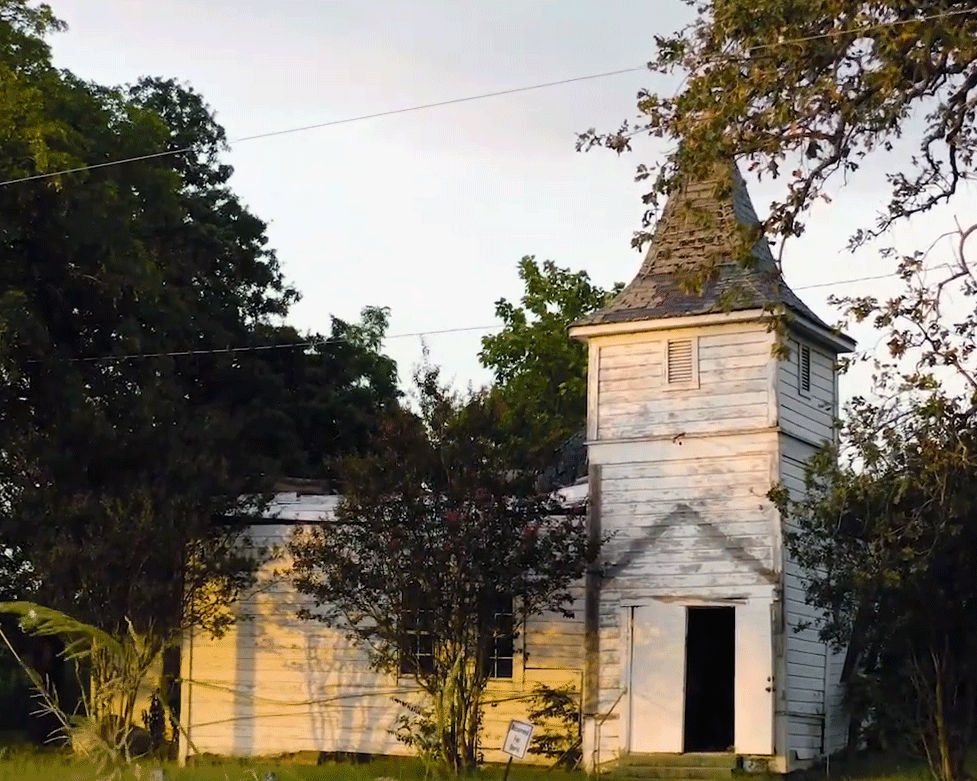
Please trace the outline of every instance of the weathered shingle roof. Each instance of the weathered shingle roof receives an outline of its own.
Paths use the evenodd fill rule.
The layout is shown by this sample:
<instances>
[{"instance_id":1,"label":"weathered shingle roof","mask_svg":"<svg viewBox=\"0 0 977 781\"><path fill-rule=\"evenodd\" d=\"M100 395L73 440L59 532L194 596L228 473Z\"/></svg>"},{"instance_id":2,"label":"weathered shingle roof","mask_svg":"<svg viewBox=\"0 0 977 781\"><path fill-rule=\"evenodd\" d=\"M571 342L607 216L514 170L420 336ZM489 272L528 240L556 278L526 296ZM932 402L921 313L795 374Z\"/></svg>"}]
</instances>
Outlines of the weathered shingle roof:
<instances>
[{"instance_id":1,"label":"weathered shingle roof","mask_svg":"<svg viewBox=\"0 0 977 781\"><path fill-rule=\"evenodd\" d=\"M649 320L692 315L762 308L769 304L780 304L820 326L829 328L783 281L766 239L761 237L752 248L752 262L747 267L736 258L742 230L759 229L760 224L742 177L734 161L716 166L716 173L709 179L686 184L668 199L641 267L633 280L607 307L573 324L577 326ZM714 269L699 292L689 292L682 284L682 277L704 267Z\"/></svg>"}]
</instances>

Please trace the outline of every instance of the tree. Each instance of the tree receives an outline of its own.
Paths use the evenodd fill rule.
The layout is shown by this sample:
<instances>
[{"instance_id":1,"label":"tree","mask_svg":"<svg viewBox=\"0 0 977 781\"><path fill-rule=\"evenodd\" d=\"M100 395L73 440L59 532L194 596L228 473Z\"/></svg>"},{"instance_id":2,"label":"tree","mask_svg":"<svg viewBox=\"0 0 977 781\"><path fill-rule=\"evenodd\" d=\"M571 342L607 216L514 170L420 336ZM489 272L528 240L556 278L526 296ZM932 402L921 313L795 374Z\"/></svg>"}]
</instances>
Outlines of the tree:
<instances>
[{"instance_id":1,"label":"tree","mask_svg":"<svg viewBox=\"0 0 977 781\"><path fill-rule=\"evenodd\" d=\"M267 326L255 332L257 346L296 344L296 349L261 350L241 356L249 364L250 382L228 386L225 391L237 395L237 403L249 406L250 425L239 445L266 455L279 475L326 480L340 491L334 460L341 455L364 451L377 433L382 416L398 404L399 395L396 363L380 351L388 323L388 311L370 306L363 310L360 323L349 323L334 317L329 335L301 334L289 326Z\"/></svg>"},{"instance_id":2,"label":"tree","mask_svg":"<svg viewBox=\"0 0 977 781\"><path fill-rule=\"evenodd\" d=\"M63 167L66 159L50 146L61 130L44 112L43 83L56 80L57 76L50 63L50 50L45 40L46 35L66 29L64 23L56 18L48 4L29 5L27 0L0 0L0 157L8 163L4 168L5 178L14 178Z\"/></svg>"},{"instance_id":3,"label":"tree","mask_svg":"<svg viewBox=\"0 0 977 781\"><path fill-rule=\"evenodd\" d=\"M423 717L405 737L444 767L459 773L475 767L483 692L491 676L511 676L514 637L526 616L544 609L567 609L570 585L581 577L590 555L582 516L567 515L550 496L536 494L533 473L512 469L498 399L487 392L458 397L440 386L437 370L427 369L417 376L419 415L399 411L388 419L370 453L343 461L344 493L330 525L298 529L289 544L295 587L316 605L300 615L341 628L370 651L375 668L411 677L428 697L426 704L412 705Z\"/></svg>"},{"instance_id":4,"label":"tree","mask_svg":"<svg viewBox=\"0 0 977 781\"><path fill-rule=\"evenodd\" d=\"M519 275L524 284L524 292L518 305L501 298L496 304L496 316L505 324L499 333L483 337L480 362L495 372L495 389L503 403L512 434L513 449L544 465L557 446L586 425L587 352L584 345L569 338L567 328L573 322L597 310L622 288L618 283L610 292L593 285L585 272L573 272L550 261L539 264L532 255L520 260Z\"/></svg>"},{"instance_id":5,"label":"tree","mask_svg":"<svg viewBox=\"0 0 977 781\"><path fill-rule=\"evenodd\" d=\"M862 228L851 240L856 247L899 221L951 200L964 179L973 174L977 135L974 110L977 105L977 12L968 0L925 0L909 3L898 0L832 0L818 4L794 0L687 0L696 9L696 20L675 34L655 37L656 53L648 68L663 73L683 72L688 75L673 97L643 91L637 96L640 119L609 133L581 133L578 149L604 146L619 152L629 149L631 136L645 133L680 142L660 163L639 166L637 179L650 181L644 227L653 223L660 197L674 189L682 177L698 178L717 161L732 157L747 160L756 178L787 176L782 198L773 203L764 225L768 237L784 239L804 233L803 215L819 199L830 200L830 185L860 167L871 155L893 150L900 138L914 139L919 151L907 161L886 161L892 196L875 225ZM640 247L650 236L645 229L636 233L634 241Z\"/></svg>"},{"instance_id":6,"label":"tree","mask_svg":"<svg viewBox=\"0 0 977 781\"><path fill-rule=\"evenodd\" d=\"M822 636L846 651L851 703L857 718L873 725L883 744L921 750L938 780L951 781L964 777L968 751L974 740L977 711L977 581L972 577L977 561L977 508L972 489L977 473L975 418L940 393L906 406L896 421L885 407L859 400L852 408L845 429L848 448L840 464L835 448L825 448L808 466L805 495L792 500L781 491L777 502L796 528L786 536L793 559L814 575L807 590L808 602L823 610Z\"/></svg>"},{"instance_id":7,"label":"tree","mask_svg":"<svg viewBox=\"0 0 977 781\"><path fill-rule=\"evenodd\" d=\"M977 546L977 507L971 487L977 475L974 449L977 432L977 369L974 365L977 316L971 303L953 318L945 305L951 292L972 303L977 285L965 245L977 228L961 229L956 237L956 257L947 276L934 288L921 272L926 254L916 253L902 257L898 266L906 287L901 294L882 302L870 296L836 299L850 319L869 320L882 331L888 350L884 359L867 352L855 358L875 361L874 401L857 396L847 408L838 447L825 448L807 465L806 495L791 497L781 489L775 495L779 507L796 529L786 536L791 554L810 574L806 598L822 610L821 635L846 651L845 680L856 729L868 726L876 746L907 745L925 755L936 778L952 781L966 776L966 762L977 724L977 593L972 574Z\"/></svg>"},{"instance_id":8,"label":"tree","mask_svg":"<svg viewBox=\"0 0 977 781\"><path fill-rule=\"evenodd\" d=\"M393 363L377 352L387 319L381 310L366 310L364 324L333 323L332 340L313 348L264 349L294 335L277 325L296 299L267 243L266 225L241 203L228 184L233 170L220 161L226 135L199 93L172 80L144 79L126 88L105 88L52 68L43 35L61 27L47 9L7 0L0 2L0 100L0 181L131 158L140 160L0 186L0 244L5 262L0 270L0 486L0 536L8 555L11 597L33 599L119 637L133 628L162 646L189 625L220 633L234 618L228 607L250 586L262 551L249 548L240 526L219 520L259 512L284 467L318 468L327 455L361 446L370 430L369 420L396 399ZM293 424L299 458L256 438L255 423L271 414L254 399L262 396L286 419L310 407L315 413ZM347 417L358 421L349 438L315 443L318 434L334 434ZM304 429L326 419L317 409L330 404L331 429ZM10 102L28 95L30 112ZM315 390L326 372L332 381Z\"/></svg>"}]
</instances>

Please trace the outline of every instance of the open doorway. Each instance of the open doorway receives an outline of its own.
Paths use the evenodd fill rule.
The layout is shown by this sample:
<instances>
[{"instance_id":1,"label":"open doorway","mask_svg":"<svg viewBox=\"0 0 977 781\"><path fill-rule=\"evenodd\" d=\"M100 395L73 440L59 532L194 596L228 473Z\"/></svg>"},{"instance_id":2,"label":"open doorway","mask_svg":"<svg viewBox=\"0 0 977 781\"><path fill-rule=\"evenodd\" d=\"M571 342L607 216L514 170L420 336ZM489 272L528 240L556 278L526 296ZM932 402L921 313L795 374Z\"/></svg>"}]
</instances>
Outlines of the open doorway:
<instances>
[{"instance_id":1,"label":"open doorway","mask_svg":"<svg viewBox=\"0 0 977 781\"><path fill-rule=\"evenodd\" d=\"M724 752L731 749L734 743L735 617L735 607L689 607L687 613L684 729L684 752Z\"/></svg>"}]
</instances>

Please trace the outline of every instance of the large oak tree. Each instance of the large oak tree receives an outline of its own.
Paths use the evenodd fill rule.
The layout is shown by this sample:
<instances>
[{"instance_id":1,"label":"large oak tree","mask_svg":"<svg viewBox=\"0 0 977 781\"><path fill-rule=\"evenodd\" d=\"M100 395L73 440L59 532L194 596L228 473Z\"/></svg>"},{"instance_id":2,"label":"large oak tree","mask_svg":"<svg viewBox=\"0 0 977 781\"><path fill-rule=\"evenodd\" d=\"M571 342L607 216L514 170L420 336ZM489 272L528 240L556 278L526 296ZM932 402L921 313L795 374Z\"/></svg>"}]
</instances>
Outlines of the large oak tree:
<instances>
[{"instance_id":1,"label":"large oak tree","mask_svg":"<svg viewBox=\"0 0 977 781\"><path fill-rule=\"evenodd\" d=\"M297 294L285 281L262 220L249 211L231 189L232 168L222 162L226 134L199 93L171 79L145 78L128 87L101 87L52 66L45 35L63 28L48 8L19 0L0 0L0 181L20 180L0 186L0 294L0 534L7 557L8 596L29 597L117 634L129 620L162 642L190 623L218 632L232 619L226 608L251 582L258 553L242 545L241 529L216 519L256 511L282 474L328 478L333 455L363 449L381 413L396 401L395 366L378 351L387 322L384 310L368 309L363 324L334 321L327 337L301 335L281 323ZM30 179L74 167L82 171Z\"/></svg>"}]
</instances>

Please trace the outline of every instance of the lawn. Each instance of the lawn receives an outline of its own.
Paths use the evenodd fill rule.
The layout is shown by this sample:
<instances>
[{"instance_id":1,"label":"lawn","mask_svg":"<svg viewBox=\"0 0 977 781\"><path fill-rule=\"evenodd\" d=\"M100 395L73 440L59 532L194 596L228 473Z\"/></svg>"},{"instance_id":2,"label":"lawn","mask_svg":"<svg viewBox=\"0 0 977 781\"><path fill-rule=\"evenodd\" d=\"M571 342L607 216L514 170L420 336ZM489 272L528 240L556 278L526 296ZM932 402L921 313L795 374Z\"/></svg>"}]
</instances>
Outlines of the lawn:
<instances>
[{"instance_id":1,"label":"lawn","mask_svg":"<svg viewBox=\"0 0 977 781\"><path fill-rule=\"evenodd\" d=\"M244 760L205 761L184 769L169 764L166 769L168 779L175 781L261 781L267 771L273 771L279 781L373 781L380 778L402 781L419 781L425 777L420 762L407 759L376 760L368 763L329 763L319 766L283 760ZM64 752L21 748L0 749L0 781L96 781L95 769L74 761ZM797 781L923 781L930 777L926 766L920 762L887 758L864 758L850 763L834 762L828 770L808 771L797 777ZM545 767L514 765L510 774L510 781L584 781L586 777L582 772L547 771ZM503 766L489 766L481 769L477 776L478 781L500 781L504 772ZM131 773L123 781L137 781ZM149 777L145 772L143 781Z\"/></svg>"},{"instance_id":2,"label":"lawn","mask_svg":"<svg viewBox=\"0 0 977 781\"><path fill-rule=\"evenodd\" d=\"M280 781L373 781L378 778L393 779L397 781L419 781L424 778L423 768L419 762L403 759L378 760L363 764L347 763L328 763L320 766L292 762L256 759L201 762L194 766L179 768L174 765L166 765L167 778L176 781L260 781L268 770L273 771ZM24 749L7 749L0 758L0 781L96 781L95 768L76 762L63 752ZM513 766L509 781L585 781L585 773L548 772L542 767ZM478 771L478 781L496 781L503 777L504 767L490 766ZM135 775L129 773L124 781L135 781ZM144 772L143 781L149 776Z\"/></svg>"}]
</instances>

